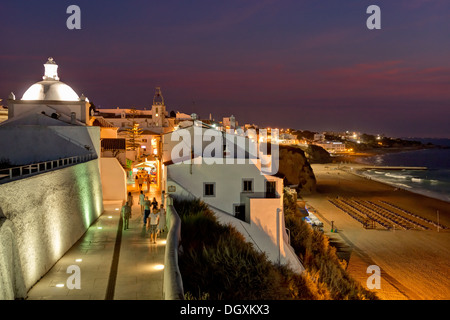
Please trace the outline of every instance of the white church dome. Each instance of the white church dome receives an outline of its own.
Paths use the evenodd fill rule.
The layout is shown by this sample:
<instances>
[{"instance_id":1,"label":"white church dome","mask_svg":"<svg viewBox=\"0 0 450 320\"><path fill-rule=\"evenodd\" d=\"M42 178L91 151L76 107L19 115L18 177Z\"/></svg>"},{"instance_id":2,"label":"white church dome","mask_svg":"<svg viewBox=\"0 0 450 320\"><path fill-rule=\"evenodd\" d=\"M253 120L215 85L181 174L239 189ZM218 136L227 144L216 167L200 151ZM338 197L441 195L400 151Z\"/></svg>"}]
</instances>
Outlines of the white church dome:
<instances>
[{"instance_id":1,"label":"white church dome","mask_svg":"<svg viewBox=\"0 0 450 320\"><path fill-rule=\"evenodd\" d=\"M79 97L71 87L64 83L60 81L57 72L58 65L54 62L53 58L49 58L46 64L44 64L45 69L45 73L43 77L43 81L38 82L32 85L23 95L22 100L51 100L74 101L79 101Z\"/></svg>"}]
</instances>

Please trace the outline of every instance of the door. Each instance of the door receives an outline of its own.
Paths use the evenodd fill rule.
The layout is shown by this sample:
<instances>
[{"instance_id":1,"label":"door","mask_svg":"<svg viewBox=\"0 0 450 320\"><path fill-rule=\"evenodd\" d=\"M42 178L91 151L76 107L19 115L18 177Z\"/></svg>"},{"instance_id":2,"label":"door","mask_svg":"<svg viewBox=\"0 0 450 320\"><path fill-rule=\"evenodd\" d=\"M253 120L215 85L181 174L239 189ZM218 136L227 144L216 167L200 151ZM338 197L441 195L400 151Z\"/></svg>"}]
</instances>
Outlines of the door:
<instances>
[{"instance_id":1,"label":"door","mask_svg":"<svg viewBox=\"0 0 450 320\"><path fill-rule=\"evenodd\" d=\"M275 198L276 196L276 182L274 181L266 181L266 193L265 197L268 198Z\"/></svg>"}]
</instances>

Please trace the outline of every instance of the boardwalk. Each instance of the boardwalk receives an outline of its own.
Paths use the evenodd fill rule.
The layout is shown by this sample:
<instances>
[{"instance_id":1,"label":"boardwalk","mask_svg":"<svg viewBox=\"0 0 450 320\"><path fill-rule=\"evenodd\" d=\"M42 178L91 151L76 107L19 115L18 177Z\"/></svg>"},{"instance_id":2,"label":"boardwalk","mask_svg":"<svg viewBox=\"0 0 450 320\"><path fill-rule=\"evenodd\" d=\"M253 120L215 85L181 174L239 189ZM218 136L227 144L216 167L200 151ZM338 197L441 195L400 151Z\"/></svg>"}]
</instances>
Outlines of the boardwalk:
<instances>
[{"instance_id":1,"label":"boardwalk","mask_svg":"<svg viewBox=\"0 0 450 320\"><path fill-rule=\"evenodd\" d=\"M144 227L136 190L131 185L129 190L133 192L134 204L128 230L119 230L121 201L104 201L104 212L85 234L49 271L42 279L35 284L28 293L27 299L32 300L155 300L163 300L163 273L165 246L165 234L159 237L156 244L150 244L149 236ZM68 267L74 265L80 267L81 289L68 289L66 281L72 275L67 272ZM160 203L161 197L160 192L152 188L152 192L147 194L151 200L154 196Z\"/></svg>"}]
</instances>

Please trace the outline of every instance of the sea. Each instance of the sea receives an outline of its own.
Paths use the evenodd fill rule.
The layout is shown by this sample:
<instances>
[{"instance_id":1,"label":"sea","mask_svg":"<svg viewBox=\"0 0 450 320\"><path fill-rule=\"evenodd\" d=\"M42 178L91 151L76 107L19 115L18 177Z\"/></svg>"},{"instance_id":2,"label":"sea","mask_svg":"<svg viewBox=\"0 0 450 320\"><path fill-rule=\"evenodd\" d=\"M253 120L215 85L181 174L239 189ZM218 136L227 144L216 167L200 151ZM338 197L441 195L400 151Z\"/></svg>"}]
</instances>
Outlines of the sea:
<instances>
[{"instance_id":1,"label":"sea","mask_svg":"<svg viewBox=\"0 0 450 320\"><path fill-rule=\"evenodd\" d=\"M413 139L425 143L431 142L436 145L444 146L449 148L437 148L391 153L360 159L361 163L380 166L426 167L428 170L364 170L357 173L375 180L430 197L440 199L450 203L450 139Z\"/></svg>"}]
</instances>

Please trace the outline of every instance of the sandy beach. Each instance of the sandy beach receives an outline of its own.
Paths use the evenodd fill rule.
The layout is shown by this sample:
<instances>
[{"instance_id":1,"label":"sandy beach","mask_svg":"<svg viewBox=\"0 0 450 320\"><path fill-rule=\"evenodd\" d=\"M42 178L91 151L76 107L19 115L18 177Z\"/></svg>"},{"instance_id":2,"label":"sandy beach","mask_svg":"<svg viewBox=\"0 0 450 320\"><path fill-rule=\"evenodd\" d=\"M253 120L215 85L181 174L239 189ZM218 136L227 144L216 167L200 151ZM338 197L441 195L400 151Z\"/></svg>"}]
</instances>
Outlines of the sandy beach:
<instances>
[{"instance_id":1,"label":"sandy beach","mask_svg":"<svg viewBox=\"0 0 450 320\"><path fill-rule=\"evenodd\" d=\"M347 271L365 287L370 274L366 273L368 265L377 265L381 270L381 289L371 289L382 299L404 300L441 299L450 299L450 229L439 229L428 221L437 221L437 211L439 211L439 223L450 228L450 203L406 191L351 173L350 167L356 168L357 164L340 165L336 164L317 164L312 165L317 181L317 192L311 195L301 196L307 205L316 210L318 218L324 223L324 232L339 249L339 255L348 262ZM362 223L334 205L330 202L337 199L359 207L360 203L365 206L374 205L382 208L382 213L394 212L399 218L400 224L388 223L389 229L375 222L375 229L365 229ZM339 232L331 232L331 222ZM401 224L412 228L401 230ZM404 211L415 214L417 218L407 214ZM399 212L395 207L405 210ZM420 229L419 225L429 229Z\"/></svg>"}]
</instances>

